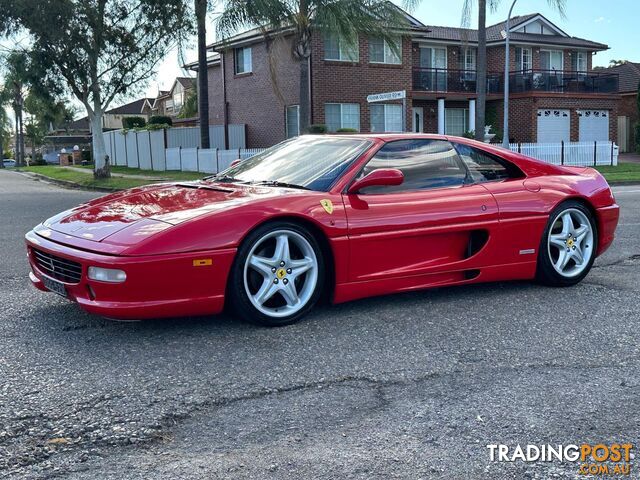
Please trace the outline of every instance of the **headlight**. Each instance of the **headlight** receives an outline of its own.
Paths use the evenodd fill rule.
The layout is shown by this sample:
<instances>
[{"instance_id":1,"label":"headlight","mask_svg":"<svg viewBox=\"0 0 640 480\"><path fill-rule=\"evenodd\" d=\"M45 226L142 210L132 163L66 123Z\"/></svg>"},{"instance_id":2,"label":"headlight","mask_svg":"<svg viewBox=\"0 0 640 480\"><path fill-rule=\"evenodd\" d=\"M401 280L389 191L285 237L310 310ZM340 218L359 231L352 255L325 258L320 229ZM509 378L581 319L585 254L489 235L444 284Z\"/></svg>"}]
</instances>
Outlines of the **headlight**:
<instances>
[{"instance_id":1,"label":"headlight","mask_svg":"<svg viewBox=\"0 0 640 480\"><path fill-rule=\"evenodd\" d=\"M126 274L124 271L115 269L109 269L98 267L94 267L92 266L88 268L88 277L93 280L112 283L123 283L126 279Z\"/></svg>"}]
</instances>

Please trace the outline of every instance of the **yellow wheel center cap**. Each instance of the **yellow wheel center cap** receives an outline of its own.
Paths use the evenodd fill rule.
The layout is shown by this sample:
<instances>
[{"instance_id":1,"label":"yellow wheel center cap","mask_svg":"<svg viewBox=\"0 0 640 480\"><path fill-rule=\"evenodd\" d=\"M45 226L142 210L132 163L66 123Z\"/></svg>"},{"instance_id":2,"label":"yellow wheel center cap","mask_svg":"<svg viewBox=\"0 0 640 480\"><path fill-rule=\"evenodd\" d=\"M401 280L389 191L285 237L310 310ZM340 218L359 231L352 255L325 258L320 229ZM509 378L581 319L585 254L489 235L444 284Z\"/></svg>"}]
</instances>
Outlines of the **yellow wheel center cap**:
<instances>
[{"instance_id":1,"label":"yellow wheel center cap","mask_svg":"<svg viewBox=\"0 0 640 480\"><path fill-rule=\"evenodd\" d=\"M276 275L278 279L283 279L287 274L285 269L281 268L276 271Z\"/></svg>"},{"instance_id":2,"label":"yellow wheel center cap","mask_svg":"<svg viewBox=\"0 0 640 480\"><path fill-rule=\"evenodd\" d=\"M572 247L574 243L574 240L572 239L568 239L567 244L570 247Z\"/></svg>"}]
</instances>

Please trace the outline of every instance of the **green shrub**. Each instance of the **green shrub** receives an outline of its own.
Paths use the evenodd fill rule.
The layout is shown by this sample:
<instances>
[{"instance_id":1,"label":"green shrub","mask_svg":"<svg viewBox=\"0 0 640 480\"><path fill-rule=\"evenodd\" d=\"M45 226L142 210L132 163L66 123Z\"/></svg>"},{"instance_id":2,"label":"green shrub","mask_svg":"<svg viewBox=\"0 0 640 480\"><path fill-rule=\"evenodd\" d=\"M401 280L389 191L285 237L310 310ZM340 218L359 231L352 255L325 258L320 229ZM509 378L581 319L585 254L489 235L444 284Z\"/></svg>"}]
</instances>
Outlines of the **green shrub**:
<instances>
[{"instance_id":1,"label":"green shrub","mask_svg":"<svg viewBox=\"0 0 640 480\"><path fill-rule=\"evenodd\" d=\"M637 122L635 126L635 138L636 148L636 152L640 154L640 122Z\"/></svg>"},{"instance_id":2,"label":"green shrub","mask_svg":"<svg viewBox=\"0 0 640 480\"><path fill-rule=\"evenodd\" d=\"M339 129L335 131L338 133L357 133L358 131L357 129L351 128L339 128Z\"/></svg>"},{"instance_id":3,"label":"green shrub","mask_svg":"<svg viewBox=\"0 0 640 480\"><path fill-rule=\"evenodd\" d=\"M137 116L130 117L124 117L122 121L123 127L125 129L141 128L145 126L146 122L145 118Z\"/></svg>"},{"instance_id":4,"label":"green shrub","mask_svg":"<svg viewBox=\"0 0 640 480\"><path fill-rule=\"evenodd\" d=\"M32 159L30 163L31 165L35 165L40 166L47 165L47 163L44 159L41 153L36 153L35 158Z\"/></svg>"},{"instance_id":5,"label":"green shrub","mask_svg":"<svg viewBox=\"0 0 640 480\"><path fill-rule=\"evenodd\" d=\"M327 128L326 125L322 124L313 124L308 127L307 132L311 134L323 134L327 132Z\"/></svg>"},{"instance_id":6,"label":"green shrub","mask_svg":"<svg viewBox=\"0 0 640 480\"><path fill-rule=\"evenodd\" d=\"M471 130L467 131L463 134L464 139L465 138L472 139L475 139L475 131Z\"/></svg>"},{"instance_id":7,"label":"green shrub","mask_svg":"<svg viewBox=\"0 0 640 480\"><path fill-rule=\"evenodd\" d=\"M81 160L90 163L92 163L92 155L91 150L83 150L81 153Z\"/></svg>"},{"instance_id":8,"label":"green shrub","mask_svg":"<svg viewBox=\"0 0 640 480\"><path fill-rule=\"evenodd\" d=\"M151 116L148 122L149 125L165 125L172 126L173 123L171 117L167 116L163 116L155 115L156 116Z\"/></svg>"},{"instance_id":9,"label":"green shrub","mask_svg":"<svg viewBox=\"0 0 640 480\"><path fill-rule=\"evenodd\" d=\"M171 125L169 124L153 124L149 123L145 128L145 129L150 131L164 129L171 128Z\"/></svg>"}]
</instances>

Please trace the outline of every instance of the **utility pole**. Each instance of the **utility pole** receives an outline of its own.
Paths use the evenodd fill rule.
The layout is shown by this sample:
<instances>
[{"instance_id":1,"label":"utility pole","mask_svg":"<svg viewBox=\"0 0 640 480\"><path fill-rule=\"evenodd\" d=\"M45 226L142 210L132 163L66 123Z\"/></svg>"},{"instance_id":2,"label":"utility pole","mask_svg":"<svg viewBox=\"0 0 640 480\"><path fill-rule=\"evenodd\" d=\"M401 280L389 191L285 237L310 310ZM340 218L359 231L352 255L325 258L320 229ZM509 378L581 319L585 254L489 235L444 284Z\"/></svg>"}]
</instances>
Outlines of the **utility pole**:
<instances>
[{"instance_id":1,"label":"utility pole","mask_svg":"<svg viewBox=\"0 0 640 480\"><path fill-rule=\"evenodd\" d=\"M505 58L504 81L504 104L503 127L503 139L502 146L507 149L509 148L509 77L510 55L510 21L513 9L517 1L518 0L513 0L508 15L506 23L505 42Z\"/></svg>"}]
</instances>

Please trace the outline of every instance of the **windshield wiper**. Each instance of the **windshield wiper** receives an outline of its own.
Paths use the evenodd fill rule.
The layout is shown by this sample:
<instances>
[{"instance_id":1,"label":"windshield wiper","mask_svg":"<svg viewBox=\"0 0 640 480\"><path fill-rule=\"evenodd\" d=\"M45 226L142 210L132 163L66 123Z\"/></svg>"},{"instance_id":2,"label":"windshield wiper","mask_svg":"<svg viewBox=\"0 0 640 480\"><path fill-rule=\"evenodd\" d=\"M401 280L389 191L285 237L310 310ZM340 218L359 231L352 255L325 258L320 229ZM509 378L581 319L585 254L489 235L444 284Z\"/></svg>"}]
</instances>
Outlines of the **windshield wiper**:
<instances>
[{"instance_id":1,"label":"windshield wiper","mask_svg":"<svg viewBox=\"0 0 640 480\"><path fill-rule=\"evenodd\" d=\"M257 185L273 186L278 187L291 188L307 190L311 190L304 186L291 183L283 182L275 180L263 180L261 181L254 181L249 183Z\"/></svg>"},{"instance_id":2,"label":"windshield wiper","mask_svg":"<svg viewBox=\"0 0 640 480\"><path fill-rule=\"evenodd\" d=\"M202 180L205 181L210 181L229 182L237 181L239 180L234 177L226 175L221 175L215 174L203 178Z\"/></svg>"}]
</instances>

